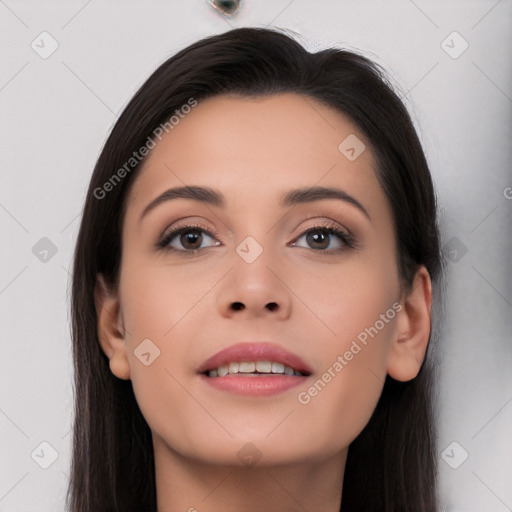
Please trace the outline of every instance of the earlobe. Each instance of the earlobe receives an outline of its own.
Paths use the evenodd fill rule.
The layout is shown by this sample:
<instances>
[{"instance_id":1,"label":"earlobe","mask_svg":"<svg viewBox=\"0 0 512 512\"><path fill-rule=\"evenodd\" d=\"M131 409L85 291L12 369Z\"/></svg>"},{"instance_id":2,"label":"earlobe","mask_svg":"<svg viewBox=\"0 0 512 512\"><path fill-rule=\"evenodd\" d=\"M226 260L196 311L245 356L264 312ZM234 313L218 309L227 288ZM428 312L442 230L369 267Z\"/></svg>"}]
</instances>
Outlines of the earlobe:
<instances>
[{"instance_id":1,"label":"earlobe","mask_svg":"<svg viewBox=\"0 0 512 512\"><path fill-rule=\"evenodd\" d=\"M129 362L126 351L126 342L118 295L116 291L110 290L106 283L103 275L99 274L97 276L94 296L95 300L97 319L97 328L98 338L101 348L108 358L111 371L117 377L124 380L130 380L130 369Z\"/></svg>"},{"instance_id":2,"label":"earlobe","mask_svg":"<svg viewBox=\"0 0 512 512\"><path fill-rule=\"evenodd\" d=\"M397 315L398 337L393 342L388 360L387 373L396 380L406 382L416 377L424 360L430 335L431 325L432 288L430 276L425 267L421 266L416 273L411 292L403 299L402 309Z\"/></svg>"}]
</instances>

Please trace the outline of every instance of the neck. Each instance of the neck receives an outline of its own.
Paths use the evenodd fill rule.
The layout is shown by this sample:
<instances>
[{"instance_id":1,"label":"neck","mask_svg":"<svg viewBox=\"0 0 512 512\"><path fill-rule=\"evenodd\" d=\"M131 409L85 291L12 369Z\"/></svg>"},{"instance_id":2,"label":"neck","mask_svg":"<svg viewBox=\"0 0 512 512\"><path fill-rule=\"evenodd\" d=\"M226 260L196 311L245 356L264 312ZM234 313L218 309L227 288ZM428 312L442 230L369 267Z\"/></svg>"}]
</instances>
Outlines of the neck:
<instances>
[{"instance_id":1,"label":"neck","mask_svg":"<svg viewBox=\"0 0 512 512\"><path fill-rule=\"evenodd\" d=\"M268 512L302 512L309 510L339 511L341 502L342 488L347 449L326 460L267 466L258 463L253 466L233 465L215 465L185 458L173 451L161 440L154 435L153 440L155 452L155 471L158 512L240 512L253 512L264 510Z\"/></svg>"}]
</instances>

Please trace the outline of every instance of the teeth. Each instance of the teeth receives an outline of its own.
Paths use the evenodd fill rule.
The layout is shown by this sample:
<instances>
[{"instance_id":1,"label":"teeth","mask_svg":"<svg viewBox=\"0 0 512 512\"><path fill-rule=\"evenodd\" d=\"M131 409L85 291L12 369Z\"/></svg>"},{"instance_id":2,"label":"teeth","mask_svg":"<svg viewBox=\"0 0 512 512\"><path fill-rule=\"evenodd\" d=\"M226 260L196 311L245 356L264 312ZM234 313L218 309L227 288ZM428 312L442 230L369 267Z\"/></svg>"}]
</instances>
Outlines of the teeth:
<instances>
[{"instance_id":1,"label":"teeth","mask_svg":"<svg viewBox=\"0 0 512 512\"><path fill-rule=\"evenodd\" d=\"M271 373L272 371L272 366L271 362L267 361L263 361L265 362L257 362L255 366L256 366L256 370L261 373Z\"/></svg>"},{"instance_id":2,"label":"teeth","mask_svg":"<svg viewBox=\"0 0 512 512\"><path fill-rule=\"evenodd\" d=\"M280 363L268 361L258 361L256 362L233 362L228 365L223 365L207 372L209 377L223 377L229 374L247 374L251 375L260 374L283 374L289 376L295 375L298 376L302 376L302 373Z\"/></svg>"},{"instance_id":3,"label":"teeth","mask_svg":"<svg viewBox=\"0 0 512 512\"><path fill-rule=\"evenodd\" d=\"M273 362L271 366L271 369L273 373L284 373L285 366L282 364L281 363Z\"/></svg>"},{"instance_id":4,"label":"teeth","mask_svg":"<svg viewBox=\"0 0 512 512\"><path fill-rule=\"evenodd\" d=\"M251 373L255 372L256 368L256 364L253 362L240 362L239 365L238 373Z\"/></svg>"}]
</instances>

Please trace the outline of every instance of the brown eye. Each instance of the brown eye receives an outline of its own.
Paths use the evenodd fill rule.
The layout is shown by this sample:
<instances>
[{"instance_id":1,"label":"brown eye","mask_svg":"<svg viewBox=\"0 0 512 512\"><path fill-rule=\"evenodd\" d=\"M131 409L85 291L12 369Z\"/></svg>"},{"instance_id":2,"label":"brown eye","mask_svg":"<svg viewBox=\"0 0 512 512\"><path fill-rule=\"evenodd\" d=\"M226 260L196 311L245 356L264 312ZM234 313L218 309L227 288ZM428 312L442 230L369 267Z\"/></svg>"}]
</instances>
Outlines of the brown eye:
<instances>
[{"instance_id":1,"label":"brown eye","mask_svg":"<svg viewBox=\"0 0 512 512\"><path fill-rule=\"evenodd\" d=\"M294 245L319 250L340 250L344 248L352 246L351 238L349 234L335 228L327 227L317 227L307 231L297 239ZM305 239L306 244L298 242L303 239Z\"/></svg>"},{"instance_id":2,"label":"brown eye","mask_svg":"<svg viewBox=\"0 0 512 512\"><path fill-rule=\"evenodd\" d=\"M314 231L310 231L306 236L306 240L312 248L321 249L327 249L329 245L330 241L330 235L324 230L316 230Z\"/></svg>"},{"instance_id":3,"label":"brown eye","mask_svg":"<svg viewBox=\"0 0 512 512\"><path fill-rule=\"evenodd\" d=\"M183 252L191 252L212 246L221 245L216 239L214 235L205 229L193 226L185 226L166 233L157 244L158 248Z\"/></svg>"},{"instance_id":4,"label":"brown eye","mask_svg":"<svg viewBox=\"0 0 512 512\"><path fill-rule=\"evenodd\" d=\"M182 245L185 249L190 249L192 250L200 248L203 238L201 234L201 230L197 229L192 229L194 230L190 230L182 232L180 236L180 241Z\"/></svg>"}]
</instances>

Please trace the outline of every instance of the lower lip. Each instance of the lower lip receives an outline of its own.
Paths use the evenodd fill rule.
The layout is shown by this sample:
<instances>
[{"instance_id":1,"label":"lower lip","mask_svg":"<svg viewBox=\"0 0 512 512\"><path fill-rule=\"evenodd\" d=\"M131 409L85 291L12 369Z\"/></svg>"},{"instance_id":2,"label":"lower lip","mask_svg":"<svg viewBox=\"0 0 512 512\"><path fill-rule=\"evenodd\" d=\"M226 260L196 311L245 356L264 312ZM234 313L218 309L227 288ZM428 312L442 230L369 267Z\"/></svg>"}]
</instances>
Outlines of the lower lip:
<instances>
[{"instance_id":1,"label":"lower lip","mask_svg":"<svg viewBox=\"0 0 512 512\"><path fill-rule=\"evenodd\" d=\"M228 375L223 377L209 377L203 374L201 377L207 384L217 389L230 392L241 395L260 396L271 396L305 383L306 376L288 376L282 375L252 376Z\"/></svg>"}]
</instances>

